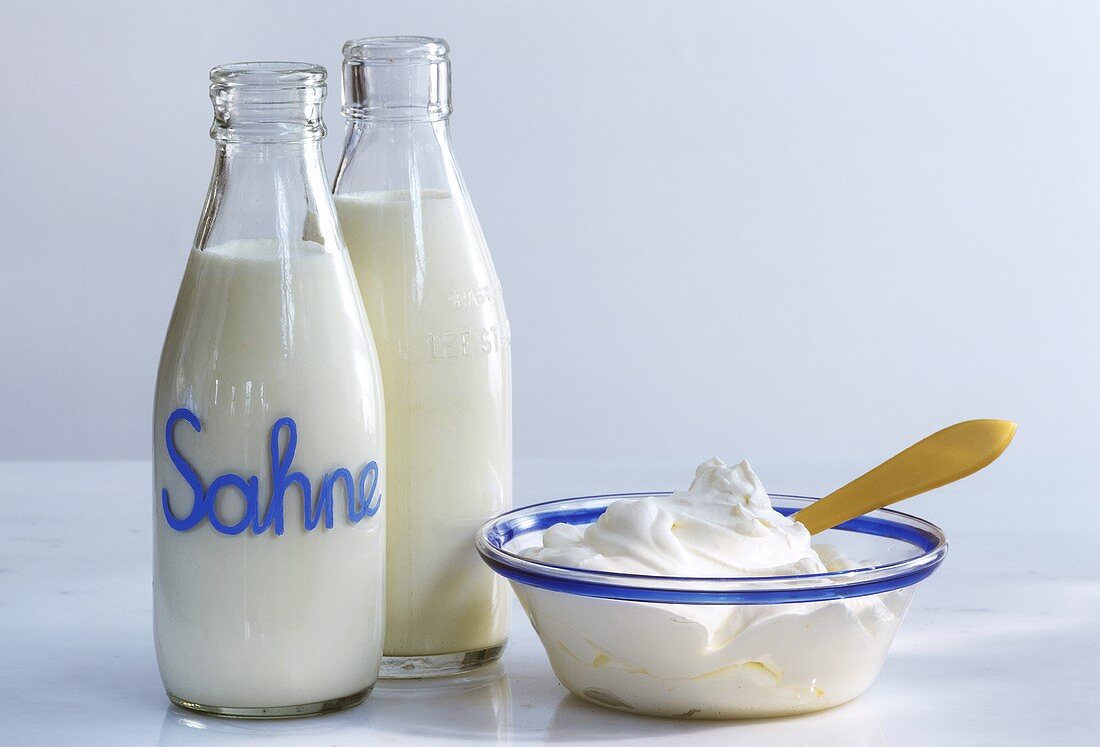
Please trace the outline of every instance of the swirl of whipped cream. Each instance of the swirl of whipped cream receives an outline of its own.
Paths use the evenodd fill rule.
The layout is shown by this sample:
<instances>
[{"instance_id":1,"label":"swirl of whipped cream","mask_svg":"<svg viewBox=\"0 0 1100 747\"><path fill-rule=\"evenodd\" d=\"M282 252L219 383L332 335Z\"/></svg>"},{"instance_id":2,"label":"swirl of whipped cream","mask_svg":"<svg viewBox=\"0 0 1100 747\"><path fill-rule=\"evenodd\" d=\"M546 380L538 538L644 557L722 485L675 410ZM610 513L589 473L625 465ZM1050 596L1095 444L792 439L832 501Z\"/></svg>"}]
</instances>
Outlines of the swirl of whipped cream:
<instances>
[{"instance_id":1,"label":"swirl of whipped cream","mask_svg":"<svg viewBox=\"0 0 1100 747\"><path fill-rule=\"evenodd\" d=\"M562 593L516 583L512 584L543 643L556 675L570 690L588 700L624 710L676 717L760 717L807 712L838 705L856 696L873 682L912 594L912 587L873 595L822 601L751 605L630 602ZM587 528L557 523L542 533L542 546L525 549L523 555L537 561L574 568L651 575L710 578L810 574L862 567L830 545L813 546L806 527L774 510L770 498L746 461L731 467L715 457L699 466L690 488L670 495L618 500Z\"/></svg>"},{"instance_id":2,"label":"swirl of whipped cream","mask_svg":"<svg viewBox=\"0 0 1100 747\"><path fill-rule=\"evenodd\" d=\"M558 523L544 532L542 547L530 548L524 553L528 558L549 564L592 570L653 575L692 577L734 577L814 574L838 569L828 567L811 544L811 536L803 525L774 510L769 496L746 460L731 467L716 457L698 466L691 488L670 495L621 500L611 504L598 520L584 528ZM834 565L847 564L847 560L822 546L822 554Z\"/></svg>"}]
</instances>

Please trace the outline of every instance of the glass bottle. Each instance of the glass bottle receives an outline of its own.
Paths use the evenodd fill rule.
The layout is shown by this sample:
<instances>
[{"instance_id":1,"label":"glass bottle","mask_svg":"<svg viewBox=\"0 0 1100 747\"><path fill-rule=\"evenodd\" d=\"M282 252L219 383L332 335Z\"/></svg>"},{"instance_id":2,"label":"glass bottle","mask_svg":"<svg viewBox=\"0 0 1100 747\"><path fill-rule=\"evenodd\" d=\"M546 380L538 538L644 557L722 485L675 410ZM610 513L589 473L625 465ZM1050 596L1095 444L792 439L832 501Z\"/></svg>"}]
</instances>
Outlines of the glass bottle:
<instances>
[{"instance_id":1,"label":"glass bottle","mask_svg":"<svg viewBox=\"0 0 1100 747\"><path fill-rule=\"evenodd\" d=\"M215 714L252 717L302 715L347 707L364 700L377 678L381 657L384 593L384 415L380 365L336 218L320 150L326 72L321 67L300 63L255 62L222 66L211 71L215 150L213 177L162 350L154 404L154 617L157 658L166 691L176 705Z\"/></svg>"},{"instance_id":2,"label":"glass bottle","mask_svg":"<svg viewBox=\"0 0 1100 747\"><path fill-rule=\"evenodd\" d=\"M479 525L510 506L512 483L510 335L497 276L451 148L448 118L451 110L449 49L443 40L419 37L378 37L351 41L344 45L343 83L346 141L334 188L338 213L377 342L386 392L388 465L387 621L382 677L419 677L454 673L492 661L500 655L507 633L510 605L503 582L478 560L472 540Z\"/></svg>"}]
</instances>

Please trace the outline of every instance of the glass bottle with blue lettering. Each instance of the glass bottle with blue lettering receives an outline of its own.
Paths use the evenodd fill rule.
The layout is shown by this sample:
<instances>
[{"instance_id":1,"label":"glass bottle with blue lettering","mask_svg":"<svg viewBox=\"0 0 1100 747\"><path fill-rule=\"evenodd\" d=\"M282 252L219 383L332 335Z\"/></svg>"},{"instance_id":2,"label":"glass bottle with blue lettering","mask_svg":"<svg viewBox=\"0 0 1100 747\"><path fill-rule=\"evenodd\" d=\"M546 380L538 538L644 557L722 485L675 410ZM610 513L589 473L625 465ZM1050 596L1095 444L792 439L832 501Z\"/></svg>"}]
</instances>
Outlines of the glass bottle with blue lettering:
<instances>
[{"instance_id":1,"label":"glass bottle with blue lettering","mask_svg":"<svg viewBox=\"0 0 1100 747\"><path fill-rule=\"evenodd\" d=\"M479 525L511 504L512 475L510 334L499 281L450 144L450 59L444 40L420 37L381 37L349 41L344 47L343 83L346 141L335 184L336 206L377 342L386 394L388 465L387 621L382 676L415 677L448 674L482 665L499 657L507 634L509 606L506 587L477 557L472 540Z\"/></svg>"},{"instance_id":2,"label":"glass bottle with blue lettering","mask_svg":"<svg viewBox=\"0 0 1100 747\"><path fill-rule=\"evenodd\" d=\"M154 601L156 653L163 683L171 700L180 706L215 714L250 717L303 715L351 706L365 699L379 674L384 619L384 414L381 375L375 347L329 192L319 143L325 132L320 113L326 94L325 69L311 64L258 62L227 65L211 71L215 150L213 176L163 348L154 403Z\"/></svg>"}]
</instances>

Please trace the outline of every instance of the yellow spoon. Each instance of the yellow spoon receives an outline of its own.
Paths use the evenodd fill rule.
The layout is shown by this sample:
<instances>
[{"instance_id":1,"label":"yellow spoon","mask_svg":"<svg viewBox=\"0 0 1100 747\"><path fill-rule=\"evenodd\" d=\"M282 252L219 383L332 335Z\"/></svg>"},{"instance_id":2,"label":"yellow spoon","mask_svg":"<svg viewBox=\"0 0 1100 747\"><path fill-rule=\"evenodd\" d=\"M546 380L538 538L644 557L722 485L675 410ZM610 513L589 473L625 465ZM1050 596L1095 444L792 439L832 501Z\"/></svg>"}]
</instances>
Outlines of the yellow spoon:
<instances>
[{"instance_id":1,"label":"yellow spoon","mask_svg":"<svg viewBox=\"0 0 1100 747\"><path fill-rule=\"evenodd\" d=\"M961 422L939 431L909 447L863 475L796 513L793 518L803 524L811 534L816 534L869 512L961 479L989 465L1007 448L1016 431L1016 423L1004 420L982 419Z\"/></svg>"}]
</instances>

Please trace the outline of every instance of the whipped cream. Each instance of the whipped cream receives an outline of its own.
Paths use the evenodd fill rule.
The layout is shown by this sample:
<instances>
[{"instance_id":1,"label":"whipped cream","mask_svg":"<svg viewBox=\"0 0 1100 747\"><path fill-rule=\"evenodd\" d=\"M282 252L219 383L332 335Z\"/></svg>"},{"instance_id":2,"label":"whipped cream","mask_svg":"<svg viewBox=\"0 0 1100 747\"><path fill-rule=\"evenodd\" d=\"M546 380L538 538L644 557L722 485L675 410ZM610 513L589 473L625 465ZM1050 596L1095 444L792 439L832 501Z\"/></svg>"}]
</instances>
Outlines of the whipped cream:
<instances>
[{"instance_id":1,"label":"whipped cream","mask_svg":"<svg viewBox=\"0 0 1100 747\"><path fill-rule=\"evenodd\" d=\"M514 584L515 590L544 645L556 674L569 689L582 697L614 708L664 716L723 718L771 716L813 711L842 703L861 693L875 678L912 594L912 587L876 595L818 602L759 605L692 605L633 602L578 596ZM806 527L773 509L769 496L746 461L731 467L716 457L700 465L688 491L613 502L595 523L583 528L558 523L543 533L541 546L526 548L522 554L541 563L592 570L683 577L735 577L814 574L861 567L832 545L813 546Z\"/></svg>"},{"instance_id":2,"label":"whipped cream","mask_svg":"<svg viewBox=\"0 0 1100 747\"><path fill-rule=\"evenodd\" d=\"M835 567L830 568L811 544L811 535L803 525L773 509L769 496L746 460L732 467L714 457L698 467L690 488L670 495L621 500L611 504L596 522L583 529L570 524L556 524L543 534L543 547L527 550L526 556L544 563L590 570L686 577L728 577L798 575L819 573L851 567L850 562L830 547L825 553Z\"/></svg>"}]
</instances>

